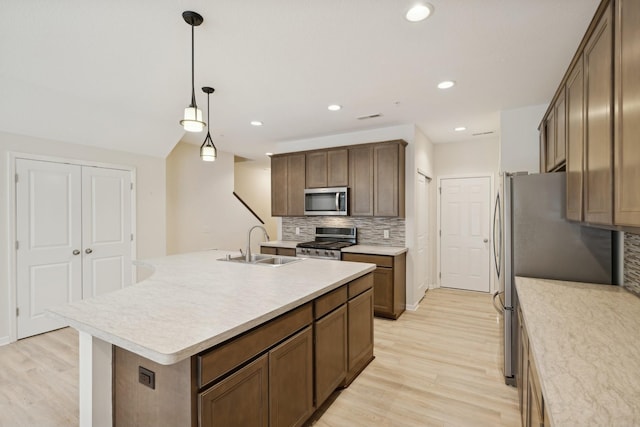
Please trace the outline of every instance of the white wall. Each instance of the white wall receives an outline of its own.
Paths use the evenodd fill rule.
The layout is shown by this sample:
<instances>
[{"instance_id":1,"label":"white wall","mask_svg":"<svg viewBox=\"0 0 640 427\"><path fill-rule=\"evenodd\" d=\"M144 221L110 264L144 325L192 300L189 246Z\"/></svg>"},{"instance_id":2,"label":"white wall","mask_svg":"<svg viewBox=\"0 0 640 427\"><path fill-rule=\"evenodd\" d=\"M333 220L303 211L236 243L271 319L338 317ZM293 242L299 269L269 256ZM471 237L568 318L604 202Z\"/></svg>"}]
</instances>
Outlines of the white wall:
<instances>
[{"instance_id":1,"label":"white wall","mask_svg":"<svg viewBox=\"0 0 640 427\"><path fill-rule=\"evenodd\" d=\"M407 292L406 303L408 309L416 309L427 288L422 288L416 277L418 271L418 263L428 261L416 259L417 229L417 203L416 184L419 170L433 179L430 185L430 195L428 203L429 227L430 244L428 249L430 257L429 263L431 268L429 273L430 277L428 286L432 287L435 282L436 250L435 234L436 230L435 165L434 145L419 128L414 127L414 135L413 142L407 146L406 159L406 235L408 252L407 253Z\"/></svg>"},{"instance_id":2,"label":"white wall","mask_svg":"<svg viewBox=\"0 0 640 427\"><path fill-rule=\"evenodd\" d=\"M16 225L10 223L9 215L10 197L9 190L13 184L13 178L9 176L9 152L47 156L81 161L105 163L134 167L136 171L137 248L137 258L141 259L165 255L166 238L165 229L165 159L97 148L93 147L16 135L0 132L0 157L2 157L3 167L0 176L0 213L2 220L0 231L0 291L0 345L15 339L15 331L13 311L9 309L15 304L14 278L10 277L9 266L12 242L8 241Z\"/></svg>"},{"instance_id":3,"label":"white wall","mask_svg":"<svg viewBox=\"0 0 640 427\"><path fill-rule=\"evenodd\" d=\"M435 169L438 177L446 176L459 175L457 176L482 173L484 174L489 173L493 175L498 172L499 166L499 139L494 137L462 142L439 144L435 144Z\"/></svg>"},{"instance_id":4,"label":"white wall","mask_svg":"<svg viewBox=\"0 0 640 427\"><path fill-rule=\"evenodd\" d=\"M501 111L500 116L500 172L507 172L526 171L534 173L539 172L540 155L538 127L549 104L543 104L515 109Z\"/></svg>"},{"instance_id":5,"label":"white wall","mask_svg":"<svg viewBox=\"0 0 640 427\"><path fill-rule=\"evenodd\" d=\"M263 161L245 161L235 162L234 175L234 187L235 191L258 215L265 223L265 227L272 240L276 240L278 235L278 223L275 217L271 217L271 178L270 159Z\"/></svg>"},{"instance_id":6,"label":"white wall","mask_svg":"<svg viewBox=\"0 0 640 427\"><path fill-rule=\"evenodd\" d=\"M199 156L199 146L180 142L166 159L167 223L167 252L171 254L210 249L237 250L246 246L247 233L251 226L261 224L233 195L234 187L234 154L218 151L218 159L214 162L202 162ZM263 238L259 231L255 229L253 250L259 250L259 243Z\"/></svg>"}]
</instances>

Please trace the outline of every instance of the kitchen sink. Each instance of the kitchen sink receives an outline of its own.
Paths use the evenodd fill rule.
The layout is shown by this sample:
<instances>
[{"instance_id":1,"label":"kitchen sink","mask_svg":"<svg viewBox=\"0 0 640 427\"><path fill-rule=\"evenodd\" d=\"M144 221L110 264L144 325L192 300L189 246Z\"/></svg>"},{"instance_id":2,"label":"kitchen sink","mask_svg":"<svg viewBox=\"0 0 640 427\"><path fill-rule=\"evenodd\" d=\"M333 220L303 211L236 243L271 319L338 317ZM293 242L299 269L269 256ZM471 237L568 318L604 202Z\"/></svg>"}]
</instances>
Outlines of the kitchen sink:
<instances>
[{"instance_id":1,"label":"kitchen sink","mask_svg":"<svg viewBox=\"0 0 640 427\"><path fill-rule=\"evenodd\" d=\"M255 265L261 265L266 266L277 267L299 261L302 261L302 258L291 257L285 256L280 256L257 254L251 254L250 261L246 261L245 256L239 256L223 258L217 259L220 261L224 261L248 264Z\"/></svg>"}]
</instances>

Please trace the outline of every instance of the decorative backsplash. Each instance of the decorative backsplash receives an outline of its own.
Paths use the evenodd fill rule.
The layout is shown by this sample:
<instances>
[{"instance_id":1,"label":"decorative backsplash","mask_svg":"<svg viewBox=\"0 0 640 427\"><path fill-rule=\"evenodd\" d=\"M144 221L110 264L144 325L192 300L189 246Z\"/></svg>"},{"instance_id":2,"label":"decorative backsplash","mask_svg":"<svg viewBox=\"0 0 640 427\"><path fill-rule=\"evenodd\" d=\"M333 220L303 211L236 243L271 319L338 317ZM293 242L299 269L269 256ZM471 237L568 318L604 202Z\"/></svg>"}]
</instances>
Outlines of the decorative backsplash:
<instances>
[{"instance_id":1,"label":"decorative backsplash","mask_svg":"<svg viewBox=\"0 0 640 427\"><path fill-rule=\"evenodd\" d=\"M640 296L640 235L625 233L624 238L624 286L636 294Z\"/></svg>"},{"instance_id":2,"label":"decorative backsplash","mask_svg":"<svg viewBox=\"0 0 640 427\"><path fill-rule=\"evenodd\" d=\"M405 238L405 219L395 218L353 217L332 217L319 216L315 217L282 217L282 239L287 240L304 242L314 240L316 227L357 227L357 243L365 245L394 246L404 247L406 243ZM384 230L389 230L389 238L384 240ZM300 234L296 235L296 227L300 228Z\"/></svg>"}]
</instances>

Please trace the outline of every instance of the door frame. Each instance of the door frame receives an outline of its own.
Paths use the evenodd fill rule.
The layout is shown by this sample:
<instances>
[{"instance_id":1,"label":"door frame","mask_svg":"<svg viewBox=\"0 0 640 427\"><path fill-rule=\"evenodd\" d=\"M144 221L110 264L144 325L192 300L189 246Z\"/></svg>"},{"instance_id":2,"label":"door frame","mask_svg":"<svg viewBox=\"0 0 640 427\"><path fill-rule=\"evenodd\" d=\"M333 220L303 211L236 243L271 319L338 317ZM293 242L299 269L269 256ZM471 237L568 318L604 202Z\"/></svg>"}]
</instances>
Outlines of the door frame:
<instances>
[{"instance_id":1,"label":"door frame","mask_svg":"<svg viewBox=\"0 0 640 427\"><path fill-rule=\"evenodd\" d=\"M17 251L15 243L17 239L16 195L16 161L20 159L69 164L88 167L96 167L128 171L131 175L131 232L133 236L131 243L132 262L136 260L137 238L136 220L137 216L136 209L136 168L134 167L116 164L75 159L9 151L7 158L7 184L8 208L7 214L8 239L7 243L8 263L7 277L9 286L9 292L8 296L9 306L9 343L17 341L17 319L15 314L17 306ZM132 283L136 283L136 268L132 268Z\"/></svg>"},{"instance_id":2,"label":"door frame","mask_svg":"<svg viewBox=\"0 0 640 427\"><path fill-rule=\"evenodd\" d=\"M491 219L493 197L495 196L495 173L479 173L477 174L471 174L449 175L438 176L437 181L437 200L436 213L437 217L436 236L436 243L437 267L436 278L437 288L441 287L441 229L441 196L442 180L453 179L478 178L490 178L490 192L488 202L490 213L488 220L489 222L489 230L493 230ZM491 258L489 258L490 270L489 278L490 284L490 294L495 292L495 277L494 268L491 263ZM493 242L493 236L490 232L489 243L491 249Z\"/></svg>"}]
</instances>

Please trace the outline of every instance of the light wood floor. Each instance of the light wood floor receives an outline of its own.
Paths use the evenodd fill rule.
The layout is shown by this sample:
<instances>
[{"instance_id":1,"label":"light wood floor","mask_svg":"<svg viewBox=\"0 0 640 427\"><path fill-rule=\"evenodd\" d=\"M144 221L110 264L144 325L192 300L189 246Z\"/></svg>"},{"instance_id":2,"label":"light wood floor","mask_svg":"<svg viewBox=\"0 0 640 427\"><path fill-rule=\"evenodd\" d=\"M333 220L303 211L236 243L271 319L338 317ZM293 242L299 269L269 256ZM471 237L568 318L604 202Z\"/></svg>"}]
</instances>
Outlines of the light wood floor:
<instances>
[{"instance_id":1,"label":"light wood floor","mask_svg":"<svg viewBox=\"0 0 640 427\"><path fill-rule=\"evenodd\" d=\"M400 427L453 426L520 426L516 389L504 385L499 366L499 326L488 294L440 289L429 291L416 312L405 312L398 321L375 319L375 359L347 389L339 393L331 405L311 423L315 427L394 426ZM77 333L70 328L26 339L0 348L0 426L68 427L78 425L78 403Z\"/></svg>"}]
</instances>

